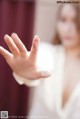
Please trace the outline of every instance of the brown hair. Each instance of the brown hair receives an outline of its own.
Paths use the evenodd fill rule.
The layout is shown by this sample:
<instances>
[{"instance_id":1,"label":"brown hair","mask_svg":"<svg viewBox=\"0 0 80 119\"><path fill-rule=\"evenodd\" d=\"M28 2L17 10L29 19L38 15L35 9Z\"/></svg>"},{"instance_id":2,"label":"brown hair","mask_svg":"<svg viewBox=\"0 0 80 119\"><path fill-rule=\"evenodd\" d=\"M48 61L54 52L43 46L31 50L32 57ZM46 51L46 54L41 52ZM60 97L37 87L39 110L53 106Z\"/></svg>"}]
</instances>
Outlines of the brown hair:
<instances>
[{"instance_id":1,"label":"brown hair","mask_svg":"<svg viewBox=\"0 0 80 119\"><path fill-rule=\"evenodd\" d=\"M76 22L79 33L80 31L80 3L78 4L79 3L76 4L72 3L74 4L69 3L72 5L73 5L77 12L77 21ZM52 43L55 45L61 44L61 41L56 31L55 37L53 39ZM64 5L60 5L59 10L59 14L60 12L60 11L63 6ZM67 4L67 3L66 2L66 4Z\"/></svg>"}]
</instances>

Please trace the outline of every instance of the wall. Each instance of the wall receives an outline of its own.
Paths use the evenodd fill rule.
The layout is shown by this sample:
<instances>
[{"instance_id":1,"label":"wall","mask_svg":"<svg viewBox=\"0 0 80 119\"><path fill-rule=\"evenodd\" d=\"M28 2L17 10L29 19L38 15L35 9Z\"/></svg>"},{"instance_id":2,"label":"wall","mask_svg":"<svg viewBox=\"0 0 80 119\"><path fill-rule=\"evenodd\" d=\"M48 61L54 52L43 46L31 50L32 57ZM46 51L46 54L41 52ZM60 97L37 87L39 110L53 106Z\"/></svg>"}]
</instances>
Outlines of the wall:
<instances>
[{"instance_id":1,"label":"wall","mask_svg":"<svg viewBox=\"0 0 80 119\"><path fill-rule=\"evenodd\" d=\"M36 4L35 17L35 23L34 34L38 34L40 37L42 42L43 41L51 42L53 36L55 31L55 22L56 18L55 20L56 16L56 14L58 7L58 3L57 5L56 0L36 0Z\"/></svg>"}]
</instances>

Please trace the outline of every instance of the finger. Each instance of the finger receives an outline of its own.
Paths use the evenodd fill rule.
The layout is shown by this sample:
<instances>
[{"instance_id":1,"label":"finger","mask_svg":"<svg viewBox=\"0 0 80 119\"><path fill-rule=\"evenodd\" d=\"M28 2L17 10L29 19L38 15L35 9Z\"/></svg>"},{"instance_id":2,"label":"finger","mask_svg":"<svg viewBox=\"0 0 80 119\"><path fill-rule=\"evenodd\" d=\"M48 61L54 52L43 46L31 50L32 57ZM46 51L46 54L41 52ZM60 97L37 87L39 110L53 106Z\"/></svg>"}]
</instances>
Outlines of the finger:
<instances>
[{"instance_id":1,"label":"finger","mask_svg":"<svg viewBox=\"0 0 80 119\"><path fill-rule=\"evenodd\" d=\"M8 51L7 50L0 46L0 54L7 60L11 59L13 55Z\"/></svg>"},{"instance_id":2,"label":"finger","mask_svg":"<svg viewBox=\"0 0 80 119\"><path fill-rule=\"evenodd\" d=\"M18 56L20 54L18 49L12 38L8 35L6 34L4 37L5 41L7 44L10 50L13 54L14 56Z\"/></svg>"},{"instance_id":3,"label":"finger","mask_svg":"<svg viewBox=\"0 0 80 119\"><path fill-rule=\"evenodd\" d=\"M11 37L12 37L15 43L19 50L21 54L22 55L27 53L27 50L25 46L20 39L16 33L12 33Z\"/></svg>"},{"instance_id":4,"label":"finger","mask_svg":"<svg viewBox=\"0 0 80 119\"><path fill-rule=\"evenodd\" d=\"M50 76L52 76L50 75L52 74L47 71L38 71L36 74L36 79L41 78L48 78Z\"/></svg>"},{"instance_id":5,"label":"finger","mask_svg":"<svg viewBox=\"0 0 80 119\"><path fill-rule=\"evenodd\" d=\"M38 48L40 40L40 38L36 35L33 39L32 44L30 56L30 61L31 59L34 63L36 60L36 59Z\"/></svg>"}]
</instances>

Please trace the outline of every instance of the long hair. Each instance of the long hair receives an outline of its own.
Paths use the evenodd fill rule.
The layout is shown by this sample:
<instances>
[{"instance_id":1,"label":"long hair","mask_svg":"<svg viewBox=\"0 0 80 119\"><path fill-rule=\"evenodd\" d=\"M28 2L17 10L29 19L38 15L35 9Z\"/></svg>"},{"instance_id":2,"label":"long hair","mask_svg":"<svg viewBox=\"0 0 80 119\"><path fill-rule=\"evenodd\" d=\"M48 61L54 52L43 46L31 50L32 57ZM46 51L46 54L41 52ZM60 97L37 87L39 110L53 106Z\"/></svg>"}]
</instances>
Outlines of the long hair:
<instances>
[{"instance_id":1,"label":"long hair","mask_svg":"<svg viewBox=\"0 0 80 119\"><path fill-rule=\"evenodd\" d=\"M79 33L80 31L80 2L79 4L77 3L78 4L72 3L73 4L69 3L71 5L74 7L77 13L77 19L76 23ZM56 45L61 44L61 41L58 35L57 30L55 34L55 35L52 41L53 44ZM59 9L58 16L61 10L64 5L64 4L63 4L59 6ZM66 4L68 3L65 3L65 5Z\"/></svg>"}]
</instances>

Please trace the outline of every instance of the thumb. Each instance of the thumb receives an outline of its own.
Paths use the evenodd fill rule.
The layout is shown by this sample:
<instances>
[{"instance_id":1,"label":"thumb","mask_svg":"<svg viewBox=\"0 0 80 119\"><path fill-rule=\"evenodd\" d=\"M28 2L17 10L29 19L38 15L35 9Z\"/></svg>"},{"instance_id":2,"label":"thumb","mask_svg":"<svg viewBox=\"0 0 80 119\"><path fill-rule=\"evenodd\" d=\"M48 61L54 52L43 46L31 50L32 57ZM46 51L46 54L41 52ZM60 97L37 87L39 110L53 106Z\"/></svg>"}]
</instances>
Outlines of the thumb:
<instances>
[{"instance_id":1,"label":"thumb","mask_svg":"<svg viewBox=\"0 0 80 119\"><path fill-rule=\"evenodd\" d=\"M38 71L37 74L37 78L46 78L50 76L52 76L50 75L52 74L47 71Z\"/></svg>"}]
</instances>

